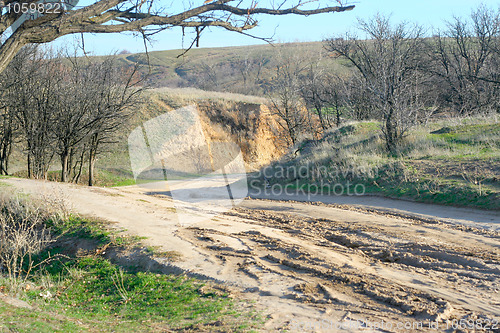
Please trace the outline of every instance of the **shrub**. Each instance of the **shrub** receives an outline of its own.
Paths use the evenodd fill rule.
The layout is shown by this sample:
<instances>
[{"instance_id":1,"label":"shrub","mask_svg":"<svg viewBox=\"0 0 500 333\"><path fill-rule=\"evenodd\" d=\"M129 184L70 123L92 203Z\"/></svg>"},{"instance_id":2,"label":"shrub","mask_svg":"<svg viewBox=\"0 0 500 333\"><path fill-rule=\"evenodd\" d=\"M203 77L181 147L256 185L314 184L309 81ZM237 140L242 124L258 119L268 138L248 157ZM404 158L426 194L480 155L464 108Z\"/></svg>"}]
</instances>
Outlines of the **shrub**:
<instances>
[{"instance_id":1,"label":"shrub","mask_svg":"<svg viewBox=\"0 0 500 333\"><path fill-rule=\"evenodd\" d=\"M46 224L49 221L55 221L61 219L61 213L48 203L44 203L34 200L30 200L26 197L14 192L4 192L0 194L0 274L7 275L10 282L13 287L17 286L21 282L26 280L33 268L42 264L51 259L41 262L35 262L32 257L45 249L55 240L51 234Z\"/></svg>"}]
</instances>

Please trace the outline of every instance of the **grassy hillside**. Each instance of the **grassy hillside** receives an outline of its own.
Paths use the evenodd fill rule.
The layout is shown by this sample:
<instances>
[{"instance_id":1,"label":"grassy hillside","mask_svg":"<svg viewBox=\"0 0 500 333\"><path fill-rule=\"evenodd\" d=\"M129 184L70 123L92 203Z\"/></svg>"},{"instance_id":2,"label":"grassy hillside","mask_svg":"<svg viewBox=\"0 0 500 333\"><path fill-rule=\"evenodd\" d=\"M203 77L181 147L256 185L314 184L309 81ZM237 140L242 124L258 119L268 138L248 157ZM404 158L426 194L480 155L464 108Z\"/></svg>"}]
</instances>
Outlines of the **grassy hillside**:
<instances>
[{"instance_id":1,"label":"grassy hillside","mask_svg":"<svg viewBox=\"0 0 500 333\"><path fill-rule=\"evenodd\" d=\"M182 57L183 50L154 51L147 54L143 53L133 54L120 54L115 56L120 66L132 66L136 63L142 64L141 73L148 76L146 82L152 87L192 87L210 90L236 92L246 94L256 94L260 91L257 87L274 73L278 49L295 54L306 54L305 59L310 59L316 55L324 52L322 42L310 42L306 43L297 43L213 48L194 48ZM334 67L339 70L343 70L339 64L342 60L333 61L329 60L323 61L325 65ZM248 82L243 82L246 76Z\"/></svg>"},{"instance_id":2,"label":"grassy hillside","mask_svg":"<svg viewBox=\"0 0 500 333\"><path fill-rule=\"evenodd\" d=\"M379 134L380 123L374 122L353 122L326 133L321 140L307 140L300 143L299 147L271 167L273 177L269 178L271 185L276 183L315 192L319 190L324 193L339 194L353 194L361 192L433 203L491 209L500 209L500 125L498 117L486 118L451 119L431 122L413 129L396 155L388 155L384 148L384 143ZM296 175L291 172L284 173L279 170L299 169L301 166L309 171Z\"/></svg>"}]
</instances>

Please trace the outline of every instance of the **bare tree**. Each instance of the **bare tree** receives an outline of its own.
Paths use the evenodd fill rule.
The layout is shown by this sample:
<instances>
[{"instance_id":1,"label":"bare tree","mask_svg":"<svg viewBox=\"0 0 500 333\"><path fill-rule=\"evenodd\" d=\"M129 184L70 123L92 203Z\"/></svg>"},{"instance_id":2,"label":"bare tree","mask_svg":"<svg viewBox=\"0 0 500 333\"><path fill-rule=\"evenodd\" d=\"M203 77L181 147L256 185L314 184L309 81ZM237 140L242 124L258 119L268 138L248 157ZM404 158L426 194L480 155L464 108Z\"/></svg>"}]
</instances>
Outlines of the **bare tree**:
<instances>
[{"instance_id":1,"label":"bare tree","mask_svg":"<svg viewBox=\"0 0 500 333\"><path fill-rule=\"evenodd\" d=\"M23 69L32 58L37 49L34 47L25 47L22 51L18 53L7 70L0 74L0 174L8 175L9 160L12 150L12 146L18 137L19 125L16 119L16 105L18 102L18 96L15 94L16 86L22 85L31 73Z\"/></svg>"},{"instance_id":2,"label":"bare tree","mask_svg":"<svg viewBox=\"0 0 500 333\"><path fill-rule=\"evenodd\" d=\"M340 75L335 73L326 66L318 61L310 65L306 73L301 79L302 86L301 89L301 94L309 110L313 109L318 117L322 129L326 130L334 125L339 126L341 122L341 117L346 106L346 92L347 86L344 78Z\"/></svg>"},{"instance_id":3,"label":"bare tree","mask_svg":"<svg viewBox=\"0 0 500 333\"><path fill-rule=\"evenodd\" d=\"M53 128L53 134L57 141L56 151L60 158L61 164L61 181L68 182L72 170L74 181L78 180L83 164L82 160L85 153L90 153L94 143L92 137L96 135L95 131L102 130L104 123L116 120L108 114L106 119L99 119L104 116L98 113L103 109L103 103L108 107L114 107L109 104L116 104L119 109L122 95L112 97L108 95L114 90L120 90L124 84L131 84L126 74L118 75L113 59L109 58L102 62L86 58L80 58L73 54L66 56L67 64L58 71L61 78L61 86L58 90L57 100L54 111L56 119ZM136 71L134 70L129 74L134 75ZM92 160L92 167L95 160L95 156ZM79 174L74 174L77 169ZM75 164L79 165L78 169Z\"/></svg>"},{"instance_id":4,"label":"bare tree","mask_svg":"<svg viewBox=\"0 0 500 333\"><path fill-rule=\"evenodd\" d=\"M52 238L44 223L44 219L50 217L41 208L23 201L13 195L7 196L3 192L0 196L0 271L6 270L10 281L14 283L21 277L29 275L29 271L33 268L34 263L31 257L45 248L52 242Z\"/></svg>"},{"instance_id":5,"label":"bare tree","mask_svg":"<svg viewBox=\"0 0 500 333\"><path fill-rule=\"evenodd\" d=\"M15 124L13 115L8 107L2 106L0 109L0 175L8 175L9 158L12 150L12 143L14 138Z\"/></svg>"},{"instance_id":6,"label":"bare tree","mask_svg":"<svg viewBox=\"0 0 500 333\"><path fill-rule=\"evenodd\" d=\"M380 119L381 115L376 109L374 99L370 91L367 86L367 82L360 73L355 72L344 81L345 85L345 102L346 110L351 118L357 120Z\"/></svg>"},{"instance_id":7,"label":"bare tree","mask_svg":"<svg viewBox=\"0 0 500 333\"><path fill-rule=\"evenodd\" d=\"M246 90L249 79L250 73L251 73L252 65L253 64L249 56L249 54L246 54L245 56L240 59L238 59L234 61L234 65L240 73L243 80L243 88Z\"/></svg>"},{"instance_id":8,"label":"bare tree","mask_svg":"<svg viewBox=\"0 0 500 333\"><path fill-rule=\"evenodd\" d=\"M48 170L54 155L54 146L53 127L56 118L53 112L57 105L57 92L62 78L57 74L61 64L54 59L49 59L54 55L49 51L35 50L31 53L29 61L24 61L13 67L11 73L17 77L23 77L22 83L10 86L10 92L13 96L11 106L14 110L25 145L28 169L28 176L40 179L46 179Z\"/></svg>"},{"instance_id":9,"label":"bare tree","mask_svg":"<svg viewBox=\"0 0 500 333\"><path fill-rule=\"evenodd\" d=\"M7 106L3 105L0 108L0 175L8 175L9 161L10 156L12 151L12 146L14 138L14 134L17 128L14 115L11 108Z\"/></svg>"},{"instance_id":10,"label":"bare tree","mask_svg":"<svg viewBox=\"0 0 500 333\"><path fill-rule=\"evenodd\" d=\"M11 154L14 135L17 125L12 107L10 107L8 89L11 84L16 84L8 79L13 77L5 73L0 76L0 175L8 175L9 158Z\"/></svg>"},{"instance_id":11,"label":"bare tree","mask_svg":"<svg viewBox=\"0 0 500 333\"><path fill-rule=\"evenodd\" d=\"M74 58L68 57L71 65L60 68L58 74L61 78L62 84L59 88L55 97L56 101L53 111L56 119L52 130L56 141L55 148L56 152L60 159L61 165L61 182L68 182L69 172L71 170L72 158L81 142L86 139L89 131L88 126L88 121L92 98L87 88L92 78L86 73L82 65L76 62Z\"/></svg>"},{"instance_id":12,"label":"bare tree","mask_svg":"<svg viewBox=\"0 0 500 333\"><path fill-rule=\"evenodd\" d=\"M297 53L295 48L290 48L283 44L277 52L277 63L274 76L270 81L267 88L266 96L268 97L270 105L270 111L279 118L279 124L285 130L292 145L296 143L300 134L304 133L310 124L307 110L301 95L301 85L300 80L308 66L304 61L304 57Z\"/></svg>"},{"instance_id":13,"label":"bare tree","mask_svg":"<svg viewBox=\"0 0 500 333\"><path fill-rule=\"evenodd\" d=\"M269 15L286 15L290 14L305 15L339 12L352 10L355 6L346 6L322 7L317 0L309 1L298 1L288 7L286 1L277 6L259 7L257 0L247 1L224 0L206 1L201 5L185 4L188 6L166 6L157 1L151 0L142 1L114 0L94 0L77 9L73 10L74 2L69 1L61 3L55 13L45 13L46 6L42 10L37 6L33 13L33 19L23 21L26 16L17 8L28 7L36 2L29 0L6 0L1 3L8 9L1 12L0 19L0 39L4 41L0 47L0 72L4 70L8 64L24 45L31 43L45 43L50 42L62 36L80 33L117 33L127 31L136 31L146 38L162 30L174 27L191 28L195 30L196 36L193 45L197 44L204 29L208 27L220 27L227 30L241 33L245 33L257 25L256 15L262 14ZM15 31L7 37L7 30L12 26Z\"/></svg>"},{"instance_id":14,"label":"bare tree","mask_svg":"<svg viewBox=\"0 0 500 333\"><path fill-rule=\"evenodd\" d=\"M382 116L384 121L382 130L385 138L387 149L391 152L395 152L397 146L415 120L418 110L421 106L422 87L424 82L423 77L420 72L424 67L426 62L423 55L425 45L423 40L424 34L423 29L418 26L410 26L404 23L394 26L390 24L389 18L379 15L368 21L359 20L359 28L369 36L370 40L361 40L354 36L350 36L346 39L331 39L326 41L326 48L336 56L346 58L357 70L363 79L364 83L362 88L366 88L373 97L373 105Z\"/></svg>"},{"instance_id":15,"label":"bare tree","mask_svg":"<svg viewBox=\"0 0 500 333\"><path fill-rule=\"evenodd\" d=\"M434 64L431 72L438 77L438 86L446 88L441 90L441 100L461 115L467 115L493 109L498 109L499 105L498 94L500 86L500 73L497 62L500 30L500 11L496 11L481 5L477 10L473 11L469 19L456 17L448 23L448 29L438 34L430 43L432 47Z\"/></svg>"},{"instance_id":16,"label":"bare tree","mask_svg":"<svg viewBox=\"0 0 500 333\"><path fill-rule=\"evenodd\" d=\"M233 65L241 76L243 81L243 85L240 84L235 87L228 87L232 91L240 93L257 95L262 94L262 90L264 81L262 77L264 67L271 64L271 58L261 53L253 54L249 53L233 62Z\"/></svg>"},{"instance_id":17,"label":"bare tree","mask_svg":"<svg viewBox=\"0 0 500 333\"><path fill-rule=\"evenodd\" d=\"M197 76L197 84L199 88L206 90L216 90L219 86L219 72L215 65L204 62L200 65L200 70Z\"/></svg>"},{"instance_id":18,"label":"bare tree","mask_svg":"<svg viewBox=\"0 0 500 333\"><path fill-rule=\"evenodd\" d=\"M0 144L0 164L2 173L7 173L8 159L14 139L20 140L27 157L28 177L47 179L48 171L54 156L59 156L61 164L61 181L79 181L85 162L89 168L89 185L93 184L94 166L97 157L112 140L114 133L123 126L130 113L127 108L133 105L143 88L135 86L140 81L137 77L137 66L130 69L124 69L117 66L113 57L108 57L103 61L90 58L79 58L75 55L63 57L48 50L43 50L37 47L28 47L22 51L1 75L5 78L0 87L0 136L2 140Z\"/></svg>"},{"instance_id":19,"label":"bare tree","mask_svg":"<svg viewBox=\"0 0 500 333\"><path fill-rule=\"evenodd\" d=\"M310 65L306 73L302 79L300 93L305 102L308 109L313 109L317 115L321 126L323 130L327 130L329 126L324 116L325 110L325 103L326 95L325 97L326 79L325 68L319 66L317 62Z\"/></svg>"},{"instance_id":20,"label":"bare tree","mask_svg":"<svg viewBox=\"0 0 500 333\"><path fill-rule=\"evenodd\" d=\"M94 79L94 84L88 88L93 91L93 101L90 116L90 129L89 138L86 144L88 151L88 166L89 174L88 185L92 186L94 182L94 175L95 165L98 155L106 151L106 146L116 142L115 136L117 131L124 126L125 122L131 115L132 108L138 103L138 98L143 89L136 86L138 82L135 76L138 67L134 67L130 72L121 72L114 64L113 59L108 59L94 67L95 74Z\"/></svg>"}]
</instances>

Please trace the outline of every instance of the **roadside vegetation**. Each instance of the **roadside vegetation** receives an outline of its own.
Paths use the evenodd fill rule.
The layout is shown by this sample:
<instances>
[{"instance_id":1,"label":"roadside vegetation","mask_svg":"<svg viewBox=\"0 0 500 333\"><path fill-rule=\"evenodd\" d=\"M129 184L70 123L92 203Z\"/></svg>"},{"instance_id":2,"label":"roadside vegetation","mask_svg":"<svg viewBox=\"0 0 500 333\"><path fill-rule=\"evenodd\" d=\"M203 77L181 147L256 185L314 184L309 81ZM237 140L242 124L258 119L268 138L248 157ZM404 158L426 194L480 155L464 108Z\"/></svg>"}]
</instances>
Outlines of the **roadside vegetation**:
<instances>
[{"instance_id":1,"label":"roadside vegetation","mask_svg":"<svg viewBox=\"0 0 500 333\"><path fill-rule=\"evenodd\" d=\"M75 216L67 213L61 200L50 198L33 199L13 192L8 189L3 190L0 199L0 329L23 332L50 332L62 330L69 332L92 331L111 331L115 332L183 330L190 331L206 330L247 331L258 325L259 316L251 310L249 305L231 298L225 290L215 285L182 275L174 275L144 270L141 264L145 258L156 255L170 261L178 259L178 254L161 252L142 246L136 238L121 235L116 231L107 230L105 223ZM129 266L119 265L108 253L140 256L142 260L130 261Z\"/></svg>"},{"instance_id":2,"label":"roadside vegetation","mask_svg":"<svg viewBox=\"0 0 500 333\"><path fill-rule=\"evenodd\" d=\"M297 145L298 149L291 152L280 161L270 166L266 174L275 176L266 178L271 188L275 184L314 193L354 195L362 193L409 199L424 202L489 209L500 209L500 125L498 117L471 117L467 118L445 119L414 127L405 138L404 144L395 154L388 154L385 148L385 143L379 131L380 123L367 121L346 123L342 127L326 132L323 138L316 140L303 140ZM261 173L260 182L266 181ZM296 174L290 170L300 170Z\"/></svg>"}]
</instances>

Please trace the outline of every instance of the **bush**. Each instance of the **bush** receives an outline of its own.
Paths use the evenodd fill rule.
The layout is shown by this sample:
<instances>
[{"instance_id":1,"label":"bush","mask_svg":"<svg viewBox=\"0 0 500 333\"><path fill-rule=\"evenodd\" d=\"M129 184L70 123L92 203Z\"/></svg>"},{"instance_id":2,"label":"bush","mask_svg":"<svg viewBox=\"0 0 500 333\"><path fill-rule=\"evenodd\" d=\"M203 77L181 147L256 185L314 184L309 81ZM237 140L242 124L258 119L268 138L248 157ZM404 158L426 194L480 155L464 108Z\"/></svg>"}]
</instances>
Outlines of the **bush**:
<instances>
[{"instance_id":1,"label":"bush","mask_svg":"<svg viewBox=\"0 0 500 333\"><path fill-rule=\"evenodd\" d=\"M48 245L54 241L54 237L51 234L46 224L49 221L58 221L61 217L61 213L57 211L47 203L43 204L35 200L31 201L19 194L12 192L5 192L0 194L0 274L7 275L12 286L18 285L21 281L26 280L33 268L44 263L42 262L34 263L33 256L46 249Z\"/></svg>"}]
</instances>

